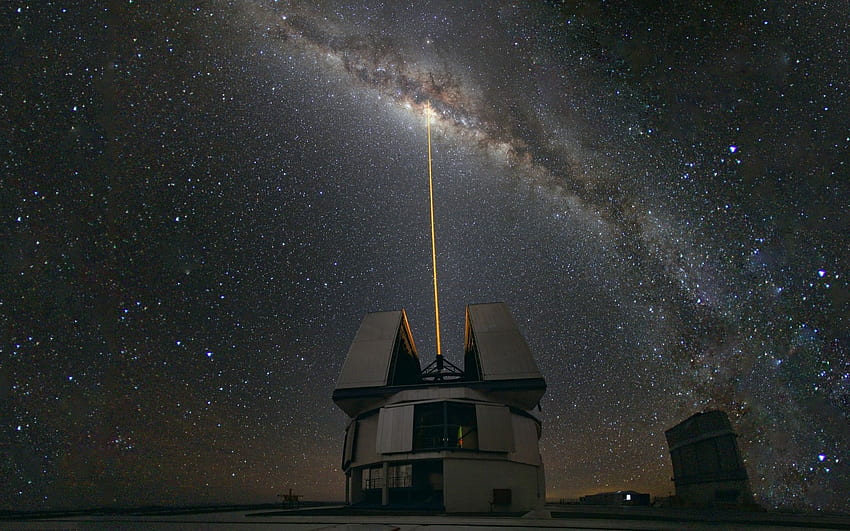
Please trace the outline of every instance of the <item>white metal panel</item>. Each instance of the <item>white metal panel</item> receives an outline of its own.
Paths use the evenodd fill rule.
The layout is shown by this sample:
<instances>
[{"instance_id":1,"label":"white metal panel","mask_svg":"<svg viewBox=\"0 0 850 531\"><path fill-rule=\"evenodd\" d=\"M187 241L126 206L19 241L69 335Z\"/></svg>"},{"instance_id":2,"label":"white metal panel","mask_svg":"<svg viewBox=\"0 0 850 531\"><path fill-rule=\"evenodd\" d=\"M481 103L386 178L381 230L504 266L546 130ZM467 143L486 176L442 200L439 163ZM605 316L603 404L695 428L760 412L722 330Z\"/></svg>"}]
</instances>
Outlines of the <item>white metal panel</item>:
<instances>
[{"instance_id":1,"label":"white metal panel","mask_svg":"<svg viewBox=\"0 0 850 531\"><path fill-rule=\"evenodd\" d=\"M539 451L539 445L537 424L533 419L519 415L511 415L514 434L515 449L511 456L512 461L525 463L535 465L541 465L541 457Z\"/></svg>"},{"instance_id":2,"label":"white metal panel","mask_svg":"<svg viewBox=\"0 0 850 531\"><path fill-rule=\"evenodd\" d=\"M376 441L377 453L412 452L413 434L414 406L410 405L381 408L378 423L378 433Z\"/></svg>"},{"instance_id":3,"label":"white metal panel","mask_svg":"<svg viewBox=\"0 0 850 531\"><path fill-rule=\"evenodd\" d=\"M395 339L400 327L402 316L402 311L368 313L364 318L346 357L336 387L338 389L366 387L376 387L386 385Z\"/></svg>"},{"instance_id":4,"label":"white metal panel","mask_svg":"<svg viewBox=\"0 0 850 531\"><path fill-rule=\"evenodd\" d=\"M495 380L537 378L542 377L530 351L509 310L504 303L468 305L468 318L477 345L483 380Z\"/></svg>"},{"instance_id":5,"label":"white metal panel","mask_svg":"<svg viewBox=\"0 0 850 531\"><path fill-rule=\"evenodd\" d=\"M376 446L378 419L378 414L359 419L356 437L357 439L353 449L352 466L360 466L364 464L373 463L380 460L380 455L376 451Z\"/></svg>"},{"instance_id":6,"label":"white metal panel","mask_svg":"<svg viewBox=\"0 0 850 531\"><path fill-rule=\"evenodd\" d=\"M482 404L476 404L476 414L478 433L479 450L488 451L510 452L514 451L514 436L510 410L507 406Z\"/></svg>"},{"instance_id":7,"label":"white metal panel","mask_svg":"<svg viewBox=\"0 0 850 531\"><path fill-rule=\"evenodd\" d=\"M344 452L342 465L343 469L347 468L349 463L353 460L355 444L356 444L358 421L355 420L350 423L347 428L345 434Z\"/></svg>"}]
</instances>

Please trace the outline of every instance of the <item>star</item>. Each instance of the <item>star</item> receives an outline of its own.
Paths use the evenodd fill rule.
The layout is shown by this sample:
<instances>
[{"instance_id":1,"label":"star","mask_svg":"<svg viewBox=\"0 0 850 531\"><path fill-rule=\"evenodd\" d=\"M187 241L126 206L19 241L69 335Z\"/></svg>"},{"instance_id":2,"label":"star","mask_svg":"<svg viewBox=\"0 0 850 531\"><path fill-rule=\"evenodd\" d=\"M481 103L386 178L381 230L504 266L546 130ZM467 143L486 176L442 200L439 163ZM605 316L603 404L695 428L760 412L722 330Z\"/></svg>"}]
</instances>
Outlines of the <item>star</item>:
<instances>
[{"instance_id":1,"label":"star","mask_svg":"<svg viewBox=\"0 0 850 531\"><path fill-rule=\"evenodd\" d=\"M850 78L838 6L754 5L673 6L524 3L474 6L458 3L214 1L191 7L133 2L71 7L15 2L7 10L9 25L0 102L6 121L3 165L0 380L7 454L1 510L32 510L175 504L276 502L276 494L291 487L310 500L340 500L345 489L338 463L346 417L329 398L361 318L369 311L406 309L421 359L429 362L436 350L429 225L427 135L431 131L441 337L447 360L462 358L464 305L504 300L515 315L549 386L540 411L547 497L568 500L600 490L630 489L666 497L673 488L664 431L697 412L717 407L730 415L758 501L767 508L849 511L846 422L850 412L850 349L847 336L848 264L847 98L840 80Z\"/></svg>"}]
</instances>

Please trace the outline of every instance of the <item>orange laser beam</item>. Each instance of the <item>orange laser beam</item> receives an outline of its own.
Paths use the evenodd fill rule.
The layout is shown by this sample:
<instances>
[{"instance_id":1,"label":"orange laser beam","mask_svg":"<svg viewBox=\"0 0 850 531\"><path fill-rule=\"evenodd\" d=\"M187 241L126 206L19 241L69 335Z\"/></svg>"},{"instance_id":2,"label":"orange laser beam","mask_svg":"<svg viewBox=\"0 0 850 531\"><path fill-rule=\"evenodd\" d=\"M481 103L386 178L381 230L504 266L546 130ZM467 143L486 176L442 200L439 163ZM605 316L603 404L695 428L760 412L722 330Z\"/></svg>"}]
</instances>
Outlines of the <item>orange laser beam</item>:
<instances>
[{"instance_id":1,"label":"orange laser beam","mask_svg":"<svg viewBox=\"0 0 850 531\"><path fill-rule=\"evenodd\" d=\"M437 275L435 230L433 188L432 161L430 117L432 111L429 104L425 110L427 125L428 153L428 168L429 186L430 208L431 245L432 255L432 263L434 294L435 319L437 356L441 356L441 345L440 330L439 309L438 290Z\"/></svg>"}]
</instances>

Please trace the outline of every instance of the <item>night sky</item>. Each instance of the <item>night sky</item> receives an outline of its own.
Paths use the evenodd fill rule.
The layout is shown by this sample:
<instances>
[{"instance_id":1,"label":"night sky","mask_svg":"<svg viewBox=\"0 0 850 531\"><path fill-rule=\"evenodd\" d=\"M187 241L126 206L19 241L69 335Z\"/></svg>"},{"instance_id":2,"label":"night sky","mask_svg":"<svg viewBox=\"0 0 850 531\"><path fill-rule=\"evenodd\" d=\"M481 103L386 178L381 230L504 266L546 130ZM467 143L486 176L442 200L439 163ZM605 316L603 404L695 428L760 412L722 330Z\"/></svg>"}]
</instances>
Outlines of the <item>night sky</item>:
<instances>
[{"instance_id":1,"label":"night sky","mask_svg":"<svg viewBox=\"0 0 850 531\"><path fill-rule=\"evenodd\" d=\"M850 511L850 227L848 5L843 1L482 3L448 2L124 1L97 2L5 1L2 7L0 239L0 509L270 502L289 488L311 500L343 500L342 445L346 417L329 399L349 346L365 312L406 308L423 365L433 360L435 347L428 212L426 104L433 108L432 135L443 353L461 364L465 304L504 300L511 309L549 386L542 405L542 450L550 499L626 488L664 496L674 492L664 430L702 410L722 408L733 423L758 502L771 507Z\"/></svg>"}]
</instances>

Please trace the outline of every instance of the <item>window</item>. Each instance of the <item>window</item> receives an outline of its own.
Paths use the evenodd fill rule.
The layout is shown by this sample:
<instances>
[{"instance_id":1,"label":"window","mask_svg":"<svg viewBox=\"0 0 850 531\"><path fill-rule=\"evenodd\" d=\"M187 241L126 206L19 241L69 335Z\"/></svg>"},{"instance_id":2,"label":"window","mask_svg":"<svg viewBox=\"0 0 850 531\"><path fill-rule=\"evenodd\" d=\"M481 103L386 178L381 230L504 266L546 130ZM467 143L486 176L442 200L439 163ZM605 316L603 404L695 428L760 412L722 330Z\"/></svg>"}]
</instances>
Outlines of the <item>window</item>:
<instances>
[{"instance_id":1,"label":"window","mask_svg":"<svg viewBox=\"0 0 850 531\"><path fill-rule=\"evenodd\" d=\"M412 464L405 464L389 465L386 480L386 484L388 488L404 488L412 486ZM362 472L362 490L382 489L385 483L383 473L383 466L380 465L376 467L364 468Z\"/></svg>"},{"instance_id":2,"label":"window","mask_svg":"<svg viewBox=\"0 0 850 531\"><path fill-rule=\"evenodd\" d=\"M363 469L362 476L362 490L381 489L384 485L383 470L382 465L378 467L368 468Z\"/></svg>"},{"instance_id":3,"label":"window","mask_svg":"<svg viewBox=\"0 0 850 531\"><path fill-rule=\"evenodd\" d=\"M389 465L388 486L390 488L404 488L412 486L412 464L402 464L400 465Z\"/></svg>"},{"instance_id":4,"label":"window","mask_svg":"<svg viewBox=\"0 0 850 531\"><path fill-rule=\"evenodd\" d=\"M478 440L475 405L453 402L436 402L438 403L416 404L414 414L414 436L413 447L414 451L436 449L478 449Z\"/></svg>"}]
</instances>

